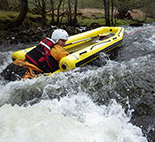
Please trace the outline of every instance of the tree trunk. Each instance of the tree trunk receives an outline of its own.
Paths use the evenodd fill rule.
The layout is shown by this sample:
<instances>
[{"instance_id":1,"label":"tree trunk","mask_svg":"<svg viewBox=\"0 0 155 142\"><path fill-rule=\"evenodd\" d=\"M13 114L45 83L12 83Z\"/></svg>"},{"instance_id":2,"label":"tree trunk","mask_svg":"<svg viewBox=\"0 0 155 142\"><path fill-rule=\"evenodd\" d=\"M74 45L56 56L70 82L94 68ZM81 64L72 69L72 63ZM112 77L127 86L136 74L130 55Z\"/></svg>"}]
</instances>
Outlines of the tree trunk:
<instances>
[{"instance_id":1,"label":"tree trunk","mask_svg":"<svg viewBox=\"0 0 155 142\"><path fill-rule=\"evenodd\" d=\"M110 26L110 4L109 0L107 0L107 18L106 25L109 26Z\"/></svg>"},{"instance_id":2,"label":"tree trunk","mask_svg":"<svg viewBox=\"0 0 155 142\"><path fill-rule=\"evenodd\" d=\"M74 3L74 11L72 15L72 13L71 0L68 0L68 14L67 12L68 18L68 24L72 26L75 26L77 23L77 12L78 0L75 0Z\"/></svg>"},{"instance_id":3,"label":"tree trunk","mask_svg":"<svg viewBox=\"0 0 155 142\"><path fill-rule=\"evenodd\" d=\"M114 4L113 0L111 0L111 24L114 25L113 19L114 17Z\"/></svg>"},{"instance_id":4,"label":"tree trunk","mask_svg":"<svg viewBox=\"0 0 155 142\"><path fill-rule=\"evenodd\" d=\"M42 16L43 24L45 24L46 18L46 4L45 0L42 0Z\"/></svg>"},{"instance_id":5,"label":"tree trunk","mask_svg":"<svg viewBox=\"0 0 155 142\"><path fill-rule=\"evenodd\" d=\"M71 26L73 22L72 19L72 13L70 0L68 0L68 22Z\"/></svg>"},{"instance_id":6,"label":"tree trunk","mask_svg":"<svg viewBox=\"0 0 155 142\"><path fill-rule=\"evenodd\" d=\"M110 9L109 0L103 0L104 2L105 15L106 25L109 26L110 26Z\"/></svg>"},{"instance_id":7,"label":"tree trunk","mask_svg":"<svg viewBox=\"0 0 155 142\"><path fill-rule=\"evenodd\" d=\"M57 10L57 25L59 23L60 15L60 9L62 2L62 0L60 0L59 3Z\"/></svg>"},{"instance_id":8,"label":"tree trunk","mask_svg":"<svg viewBox=\"0 0 155 142\"><path fill-rule=\"evenodd\" d=\"M73 24L76 25L77 23L77 10L78 0L75 0L74 11L74 17Z\"/></svg>"},{"instance_id":9,"label":"tree trunk","mask_svg":"<svg viewBox=\"0 0 155 142\"><path fill-rule=\"evenodd\" d=\"M46 25L46 4L45 0L40 0L36 1L38 2L38 7L41 13L42 19L41 17L43 26Z\"/></svg>"},{"instance_id":10,"label":"tree trunk","mask_svg":"<svg viewBox=\"0 0 155 142\"><path fill-rule=\"evenodd\" d=\"M20 13L15 21L10 23L8 27L16 27L21 26L27 14L28 10L28 0L19 0L20 5L21 9L20 8Z\"/></svg>"},{"instance_id":11,"label":"tree trunk","mask_svg":"<svg viewBox=\"0 0 155 142\"><path fill-rule=\"evenodd\" d=\"M54 0L50 0L51 4L51 15L52 19L51 24L55 24L54 15Z\"/></svg>"},{"instance_id":12,"label":"tree trunk","mask_svg":"<svg viewBox=\"0 0 155 142\"><path fill-rule=\"evenodd\" d=\"M65 0L63 0L62 7L63 12L62 12L60 21L61 23L66 13L65 8Z\"/></svg>"}]
</instances>

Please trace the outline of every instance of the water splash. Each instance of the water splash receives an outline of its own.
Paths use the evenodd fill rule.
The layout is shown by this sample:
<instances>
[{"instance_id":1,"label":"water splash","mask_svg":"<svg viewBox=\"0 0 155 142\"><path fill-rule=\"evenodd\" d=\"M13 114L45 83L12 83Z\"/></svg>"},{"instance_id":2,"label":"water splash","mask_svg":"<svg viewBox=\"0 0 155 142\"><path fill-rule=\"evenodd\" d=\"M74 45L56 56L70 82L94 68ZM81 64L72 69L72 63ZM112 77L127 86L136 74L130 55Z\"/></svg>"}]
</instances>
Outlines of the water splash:
<instances>
[{"instance_id":1,"label":"water splash","mask_svg":"<svg viewBox=\"0 0 155 142\"><path fill-rule=\"evenodd\" d=\"M68 97L67 96L59 100L58 99L42 101L32 106L24 107L5 105L0 108L0 124L1 126L0 141L5 141L9 142L13 141L32 142L44 142L42 141L65 142L83 142L87 141L92 142L105 142L109 141L118 142L136 142L134 141L143 142L147 142L146 138L142 134L141 129L135 126L128 122L129 120L121 106L114 101L113 101L107 106L98 106L94 104L87 94L78 93L79 94Z\"/></svg>"},{"instance_id":2,"label":"water splash","mask_svg":"<svg viewBox=\"0 0 155 142\"><path fill-rule=\"evenodd\" d=\"M149 137L148 140L153 141L154 137L153 136L155 123L154 122L154 89L154 74L155 70L154 57L154 29L140 33L136 33L125 38L123 42L123 46L118 50L118 54L113 61L101 54L100 58L93 62L93 63L81 68L77 68L72 71L62 73L49 77L42 76L42 77L31 80L10 82L0 81L0 119L0 141L5 141L9 142L16 141L31 141L35 142L50 141L97 141L134 142L143 142L147 141L142 132ZM12 51L8 52L5 50L1 53L1 70L6 67L7 64L11 62L10 56ZM127 27L126 29L127 33L142 29L140 28ZM141 28L149 27L149 25L145 25Z\"/></svg>"}]
</instances>

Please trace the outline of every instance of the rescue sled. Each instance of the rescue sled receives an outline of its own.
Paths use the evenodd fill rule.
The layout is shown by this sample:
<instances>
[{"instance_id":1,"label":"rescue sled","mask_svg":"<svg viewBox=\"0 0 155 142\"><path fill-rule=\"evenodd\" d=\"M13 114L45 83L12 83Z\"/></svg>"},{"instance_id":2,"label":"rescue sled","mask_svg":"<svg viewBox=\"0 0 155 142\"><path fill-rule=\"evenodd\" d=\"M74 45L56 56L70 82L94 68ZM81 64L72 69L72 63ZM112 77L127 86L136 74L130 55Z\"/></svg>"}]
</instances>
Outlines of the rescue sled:
<instances>
[{"instance_id":1,"label":"rescue sled","mask_svg":"<svg viewBox=\"0 0 155 142\"><path fill-rule=\"evenodd\" d=\"M122 42L124 34L125 29L122 27L101 27L85 32L71 36L69 38L64 48L71 54L67 56L62 58L59 63L59 69L55 72L54 73L67 71L76 68L74 67L79 67L83 66L97 58L101 52L107 53L108 52L119 46ZM13 61L17 59L25 59L25 54L34 48L36 47L34 46L29 48L28 48L14 52L11 57ZM52 72L50 75L53 74Z\"/></svg>"}]
</instances>

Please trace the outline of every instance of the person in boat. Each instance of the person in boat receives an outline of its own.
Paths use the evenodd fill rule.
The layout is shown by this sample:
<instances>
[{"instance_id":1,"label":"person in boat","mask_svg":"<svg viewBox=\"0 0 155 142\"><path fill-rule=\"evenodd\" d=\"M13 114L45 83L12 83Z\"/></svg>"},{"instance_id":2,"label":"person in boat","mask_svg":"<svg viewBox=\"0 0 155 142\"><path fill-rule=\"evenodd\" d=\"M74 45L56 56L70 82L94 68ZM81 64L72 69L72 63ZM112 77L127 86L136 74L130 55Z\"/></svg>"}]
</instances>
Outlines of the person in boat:
<instances>
[{"instance_id":1,"label":"person in boat","mask_svg":"<svg viewBox=\"0 0 155 142\"><path fill-rule=\"evenodd\" d=\"M46 38L39 43L35 48L28 52L25 56L25 60L18 59L14 61L5 68L0 74L4 79L11 81L19 80L23 79L27 79L27 78L31 79L35 77L37 76L35 75L46 73L51 73L59 69L59 63L60 59L70 54L62 47L64 47L66 42L68 39L68 34L65 30L61 29L57 29L52 33L51 38Z\"/></svg>"}]
</instances>

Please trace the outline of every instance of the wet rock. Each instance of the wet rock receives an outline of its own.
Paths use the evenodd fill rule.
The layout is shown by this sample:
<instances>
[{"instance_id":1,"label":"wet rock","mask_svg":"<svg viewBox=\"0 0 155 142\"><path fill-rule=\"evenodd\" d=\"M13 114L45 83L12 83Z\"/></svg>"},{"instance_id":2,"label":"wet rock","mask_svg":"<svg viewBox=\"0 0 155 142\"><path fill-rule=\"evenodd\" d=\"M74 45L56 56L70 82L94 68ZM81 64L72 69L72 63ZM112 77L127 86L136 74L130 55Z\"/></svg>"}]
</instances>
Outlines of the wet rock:
<instances>
[{"instance_id":1,"label":"wet rock","mask_svg":"<svg viewBox=\"0 0 155 142\"><path fill-rule=\"evenodd\" d=\"M47 37L51 37L51 33L52 33L54 29L61 28L66 30L67 32L68 30L69 35L72 35L77 34L81 32L81 29L79 27L75 27L64 25L58 25L60 26L48 27L50 26L46 27L33 27L26 29L22 30L18 29L9 29L4 32L5 33L0 33L0 44L14 44L23 43L36 42L40 42L43 38Z\"/></svg>"},{"instance_id":2,"label":"wet rock","mask_svg":"<svg viewBox=\"0 0 155 142\"><path fill-rule=\"evenodd\" d=\"M97 28L101 26L100 24L93 22L91 25L86 28L86 30L89 30Z\"/></svg>"},{"instance_id":3,"label":"wet rock","mask_svg":"<svg viewBox=\"0 0 155 142\"><path fill-rule=\"evenodd\" d=\"M143 26L143 23L133 23L131 24L130 25L130 26L139 27L139 26Z\"/></svg>"}]
</instances>

